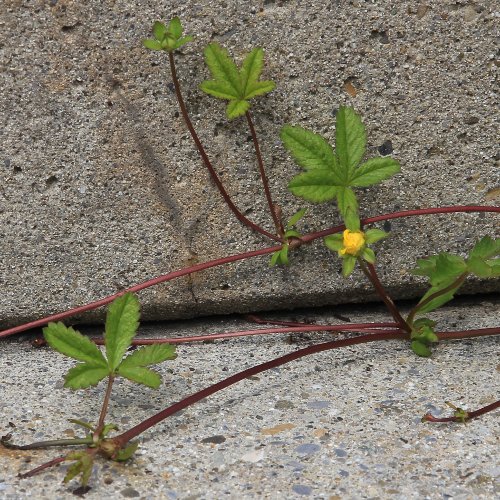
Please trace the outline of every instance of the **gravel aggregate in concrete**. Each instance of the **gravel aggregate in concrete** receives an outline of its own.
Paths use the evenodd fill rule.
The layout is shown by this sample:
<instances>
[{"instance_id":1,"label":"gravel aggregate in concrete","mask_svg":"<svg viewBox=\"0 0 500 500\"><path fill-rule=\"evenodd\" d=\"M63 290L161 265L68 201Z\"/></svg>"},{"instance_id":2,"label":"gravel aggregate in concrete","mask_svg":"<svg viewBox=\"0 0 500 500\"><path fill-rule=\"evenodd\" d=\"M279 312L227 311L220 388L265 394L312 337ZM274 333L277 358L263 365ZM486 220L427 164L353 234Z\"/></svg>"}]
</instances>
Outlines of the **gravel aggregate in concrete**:
<instances>
[{"instance_id":1,"label":"gravel aggregate in concrete","mask_svg":"<svg viewBox=\"0 0 500 500\"><path fill-rule=\"evenodd\" d=\"M251 47L262 46L266 53L264 77L276 80L278 89L255 103L253 111L274 198L288 217L305 204L287 193L286 183L298 172L277 137L284 123L300 124L333 140L335 111L342 105L353 105L363 116L368 132L368 155L391 154L401 162L402 173L380 186L360 190L361 214L367 216L402 209L459 204L498 204L500 175L497 152L495 33L495 3L486 0L368 1L287 1L135 0L73 2L61 0L48 2L6 1L0 12L0 108L2 116L0 167L0 280L5 286L0 298L0 325L14 324L92 301L154 276L195 263L268 245L259 235L251 234L232 218L208 178L178 113L164 55L146 51L141 45L154 21L178 14L196 39L177 55L179 75L193 121L219 173L241 210L252 220L272 228L258 179L251 141L243 121L226 122L223 103L202 94L197 85L209 76L200 54L210 40L224 44L238 61ZM241 263L180 280L143 293L144 313L148 320L372 300L372 292L359 281L339 280L340 262L318 244L294 253L290 270L268 269L266 258ZM396 236L380 245L384 281L391 292L400 298L417 296L423 287L408 271L418 257L440 251L466 252L480 235L498 233L498 217L483 214L429 217L394 221L387 226ZM300 230L307 233L339 223L334 206L312 206ZM499 290L498 281L482 282L470 281L468 291ZM84 320L103 316L100 310Z\"/></svg>"},{"instance_id":2,"label":"gravel aggregate in concrete","mask_svg":"<svg viewBox=\"0 0 500 500\"><path fill-rule=\"evenodd\" d=\"M448 414L445 399L467 409L475 409L498 399L500 369L497 337L439 343L430 359L417 358L406 345L396 341L355 346L314 355L250 378L176 414L142 436L136 456L125 465L98 460L85 499L118 498L173 499L269 498L360 499L494 499L500 492L499 420L497 411L463 425L420 423L421 416L429 410L436 415ZM96 419L104 391L103 385L84 391L72 392L63 388L62 376L72 363L47 349L33 348L28 341L33 335L25 334L1 343L0 435L10 433L17 444L75 434L75 428L67 418ZM254 337L221 342L180 345L178 359L159 366L165 382L158 391L131 387L130 383L118 380L111 399L109 419L125 430L182 398L237 371L331 337L324 334L309 333L305 335ZM15 476L59 454L59 450L9 451L0 448L0 497L7 499L35 498L39 499L74 498L77 482L61 483L66 465L33 478L21 480ZM463 299L433 314L439 329L446 330L498 326L500 297L489 295ZM250 325L237 316L165 323L144 323L140 336L180 336L236 330ZM387 315L380 306L367 305L303 310L265 315L275 319L339 324L338 314L353 321L386 321Z\"/></svg>"}]
</instances>

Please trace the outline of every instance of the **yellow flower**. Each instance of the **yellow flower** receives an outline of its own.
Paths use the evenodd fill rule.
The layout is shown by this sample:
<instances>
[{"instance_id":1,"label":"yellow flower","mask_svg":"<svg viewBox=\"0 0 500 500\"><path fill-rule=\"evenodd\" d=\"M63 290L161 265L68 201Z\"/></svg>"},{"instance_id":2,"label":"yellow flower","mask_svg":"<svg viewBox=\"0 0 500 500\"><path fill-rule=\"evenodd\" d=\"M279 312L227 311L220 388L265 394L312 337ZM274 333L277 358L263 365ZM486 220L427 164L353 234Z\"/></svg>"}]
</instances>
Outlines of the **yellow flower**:
<instances>
[{"instance_id":1,"label":"yellow flower","mask_svg":"<svg viewBox=\"0 0 500 500\"><path fill-rule=\"evenodd\" d=\"M363 232L359 231L351 231L347 229L343 233L343 248L339 252L340 255L344 255L346 254L355 256L362 250L365 245L365 236Z\"/></svg>"}]
</instances>

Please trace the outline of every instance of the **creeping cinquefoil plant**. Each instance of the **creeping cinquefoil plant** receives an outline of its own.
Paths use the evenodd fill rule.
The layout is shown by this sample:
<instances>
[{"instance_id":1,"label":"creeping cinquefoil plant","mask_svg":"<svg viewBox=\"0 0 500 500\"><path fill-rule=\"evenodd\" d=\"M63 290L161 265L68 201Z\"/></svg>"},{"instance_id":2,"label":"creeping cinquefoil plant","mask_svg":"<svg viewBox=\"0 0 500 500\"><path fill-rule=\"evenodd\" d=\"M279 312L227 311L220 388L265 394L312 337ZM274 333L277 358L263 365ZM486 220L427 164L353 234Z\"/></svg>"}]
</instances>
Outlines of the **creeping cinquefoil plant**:
<instances>
[{"instance_id":1,"label":"creeping cinquefoil plant","mask_svg":"<svg viewBox=\"0 0 500 500\"><path fill-rule=\"evenodd\" d=\"M484 235L470 250L466 257L443 252L418 261L413 273L429 280L430 288L405 318L382 284L377 269L376 243L390 235L371 225L391 219L447 213L466 212L500 213L500 207L482 206L459 206L418 209L392 213L361 219L356 189L370 187L400 173L401 168L397 160L390 157L365 158L367 134L360 115L351 107L341 106L337 111L334 146L318 133L296 125L283 125L280 135L284 147L303 171L291 179L288 186L289 191L306 202L332 204L332 217L338 217L338 225L305 235L298 227L307 215L306 207L284 217L287 209L276 203L270 189L251 108L254 99L263 98L275 88L275 82L261 78L264 68L264 50L259 47L252 49L239 62L232 59L228 50L213 41L204 50L208 78L199 85L203 92L227 102L226 115L229 120L245 118L252 140L263 192L274 228L270 231L246 217L229 195L191 121L176 72L175 54L194 38L186 34L179 19L174 17L168 24L154 22L152 39L143 40L144 47L167 55L179 108L202 162L227 206L240 223L268 239L272 245L186 267L132 286L128 289L85 305L0 332L1 338L31 328L44 326L44 341L57 351L79 362L65 375L65 387L75 390L94 386L106 378L107 382L101 413L95 425L79 420L72 421L86 429L86 436L77 439L49 441L22 446L14 446L7 435L1 441L5 446L27 449L54 446L84 445L84 449L54 459L22 475L30 476L61 462L71 461L65 477L66 482L79 475L84 486L88 483L95 458L99 454L118 461L131 458L138 445L137 436L181 410L251 376L312 354L353 345L390 340L399 340L407 344L417 356L430 357L433 343L444 340L500 334L500 327L452 332L440 331L431 313L451 300L468 277L491 278L500 276L500 239ZM321 325L292 322L273 322L254 316L248 318L260 324L271 323L272 327L172 339L145 339L135 336L139 323L139 301L133 293L154 285L241 260L270 256L270 265L293 265L293 251L318 239L323 239L333 258L342 260L342 274L347 279L358 265L385 304L392 318L391 322ZM156 389L161 383L160 375L150 369L151 365L175 358L174 343L234 338L239 336L324 331L345 333L343 338L314 344L244 370L184 398L120 434L114 424L105 422L114 380L119 377ZM64 325L60 320L110 303L103 339L91 339ZM500 407L500 402L496 401L472 412L451 405L454 416L439 418L427 413L422 420L436 422L465 422ZM149 346L130 352L128 347L141 344ZM104 353L99 347L104 344Z\"/></svg>"}]
</instances>

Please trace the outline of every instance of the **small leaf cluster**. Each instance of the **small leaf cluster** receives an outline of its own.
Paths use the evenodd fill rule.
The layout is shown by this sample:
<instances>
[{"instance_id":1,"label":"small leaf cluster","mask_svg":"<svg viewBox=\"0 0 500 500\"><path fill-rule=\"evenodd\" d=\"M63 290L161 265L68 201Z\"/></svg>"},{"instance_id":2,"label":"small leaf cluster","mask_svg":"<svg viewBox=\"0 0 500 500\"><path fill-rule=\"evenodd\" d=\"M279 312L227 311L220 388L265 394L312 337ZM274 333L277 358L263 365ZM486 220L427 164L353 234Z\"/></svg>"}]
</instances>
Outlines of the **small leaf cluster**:
<instances>
[{"instance_id":1,"label":"small leaf cluster","mask_svg":"<svg viewBox=\"0 0 500 500\"><path fill-rule=\"evenodd\" d=\"M232 119L245 114L250 108L249 99L271 92L275 87L274 81L259 81L263 66L264 51L260 48L253 49L245 58L239 70L235 63L230 57L226 49L215 43L210 43L204 50L205 60L213 79L204 81L200 86L201 90L220 99L229 100L226 110L227 118Z\"/></svg>"},{"instance_id":2,"label":"small leaf cluster","mask_svg":"<svg viewBox=\"0 0 500 500\"><path fill-rule=\"evenodd\" d=\"M43 329L44 338L50 346L58 352L81 362L69 370L65 378L64 386L73 389L80 389L95 385L106 377L119 375L135 382L154 388L160 387L161 379L160 374L145 367L171 359L176 359L175 346L167 344L158 344L143 347L126 356L125 355L139 326L139 303L137 297L131 293L127 293L117 298L109 307L107 314L104 333L106 357L101 351L91 340L71 327L67 327L62 323L49 323L47 327Z\"/></svg>"},{"instance_id":3,"label":"small leaf cluster","mask_svg":"<svg viewBox=\"0 0 500 500\"><path fill-rule=\"evenodd\" d=\"M273 253L269 264L271 267L277 265L288 265L289 263L288 255L289 247L289 238L296 238L300 239L302 235L294 229L295 225L303 218L307 210L308 209L301 209L292 216L288 222L285 227L285 231L283 237L285 241L283 244L281 249Z\"/></svg>"},{"instance_id":4,"label":"small leaf cluster","mask_svg":"<svg viewBox=\"0 0 500 500\"><path fill-rule=\"evenodd\" d=\"M183 29L179 17L174 17L169 23L168 27L164 24L160 22L155 22L152 30L154 39L147 39L143 40L143 45L147 48L153 50L163 50L171 52L179 48L185 44L193 40L193 37L189 35L182 37Z\"/></svg>"},{"instance_id":5,"label":"small leaf cluster","mask_svg":"<svg viewBox=\"0 0 500 500\"><path fill-rule=\"evenodd\" d=\"M411 328L411 347L416 354L423 357L428 357L431 353L430 348L431 344L437 342L438 338L434 330L435 322L425 317L414 320L415 316L433 311L451 300L468 275L472 274L481 278L496 277L500 276L500 250L500 238L494 239L486 235L474 246L466 258L448 253L443 253L423 259L417 260L417 268L411 271L414 275L428 276L431 286L410 314L407 321Z\"/></svg>"},{"instance_id":6,"label":"small leaf cluster","mask_svg":"<svg viewBox=\"0 0 500 500\"><path fill-rule=\"evenodd\" d=\"M389 178L400 171L399 162L389 157L381 157L373 158L361 163L366 149L366 131L359 115L351 107L340 107L336 116L335 149L320 135L299 126L285 126L281 131L281 138L284 145L299 166L307 170L292 179L289 184L289 189L294 195L315 203L319 203L336 199L338 208L347 228L354 232L360 229L357 198L352 188L369 186Z\"/></svg>"},{"instance_id":7,"label":"small leaf cluster","mask_svg":"<svg viewBox=\"0 0 500 500\"><path fill-rule=\"evenodd\" d=\"M418 356L425 357L429 357L431 353L430 347L432 343L437 343L439 340L434 330L435 322L427 318L420 318L413 323L411 333L411 348Z\"/></svg>"},{"instance_id":8,"label":"small leaf cluster","mask_svg":"<svg viewBox=\"0 0 500 500\"><path fill-rule=\"evenodd\" d=\"M119 429L115 424L105 424L98 436L95 436L96 430L91 424L78 420L72 419L69 421L89 430L85 438L77 441L82 444L87 444L88 448L85 450L72 452L65 456L64 461L75 461L68 469L63 481L66 483L81 474L81 482L82 486L86 486L91 476L95 454L98 449L115 461L125 461L132 457L139 445L138 441L129 443L129 445L122 449L116 449L116 445L111 441L105 439L111 431Z\"/></svg>"},{"instance_id":9,"label":"small leaf cluster","mask_svg":"<svg viewBox=\"0 0 500 500\"><path fill-rule=\"evenodd\" d=\"M494 239L486 235L473 247L467 259L448 253L443 253L423 259L417 260L417 268L411 271L414 275L428 276L431 287L422 298L417 306L419 314L430 312L451 300L467 275L472 274L480 278L490 278L500 276L500 258L496 258L500 253L500 238ZM437 295L431 300L427 300L433 295Z\"/></svg>"}]
</instances>

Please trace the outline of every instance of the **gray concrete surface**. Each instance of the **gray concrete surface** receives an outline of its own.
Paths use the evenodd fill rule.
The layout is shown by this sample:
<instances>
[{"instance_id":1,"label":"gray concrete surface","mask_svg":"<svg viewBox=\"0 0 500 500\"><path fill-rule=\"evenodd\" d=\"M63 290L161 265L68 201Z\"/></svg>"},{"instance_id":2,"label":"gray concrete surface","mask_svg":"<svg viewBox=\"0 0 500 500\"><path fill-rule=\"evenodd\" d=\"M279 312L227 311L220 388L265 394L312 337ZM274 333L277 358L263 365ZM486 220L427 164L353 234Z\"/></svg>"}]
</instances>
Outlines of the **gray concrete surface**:
<instances>
[{"instance_id":1,"label":"gray concrete surface","mask_svg":"<svg viewBox=\"0 0 500 500\"><path fill-rule=\"evenodd\" d=\"M440 343L430 360L415 357L407 346L395 341L353 347L315 355L250 378L183 411L143 435L138 453L132 461L124 465L98 461L86 498L201 499L280 499L285 498L346 499L494 499L500 492L500 456L498 411L464 425L424 424L419 419L425 413L446 414L445 399L471 410L498 400L500 368L497 337ZM104 390L102 385L87 391L71 392L62 388L62 377L71 363L47 349L35 349L26 341L32 337L27 334L1 343L0 356L2 375L0 382L0 435L12 432L15 443L74 435L75 429L67 418L83 418L92 421L97 417ZM109 420L118 423L123 431L187 395L237 371L331 337L309 333L290 342L288 337L259 337L178 347L179 358L159 366L165 381L159 390L136 389L126 382L118 382L111 399ZM0 498L7 499L34 498L38 499L73 498L77 483L61 484L65 467L60 467L32 479L20 480L15 475L58 455L58 450L7 451L0 448ZM500 303L498 295L460 301L434 315L441 330L498 326ZM141 336L172 336L236 330L250 325L235 317L142 325ZM368 305L297 311L291 314L270 314L272 318L338 323L337 314L355 321L385 321L387 316L382 309Z\"/></svg>"},{"instance_id":2,"label":"gray concrete surface","mask_svg":"<svg viewBox=\"0 0 500 500\"><path fill-rule=\"evenodd\" d=\"M352 105L365 117L371 156L387 141L392 142L393 156L402 163L402 173L385 184L359 193L364 217L399 209L460 204L498 204L499 174L496 153L495 91L495 5L488 1L295 1L96 1L57 1L45 2L3 1L0 16L0 108L2 119L0 154L0 323L6 326L86 303L146 279L194 263L267 245L263 238L250 233L232 218L209 180L179 116L164 55L148 52L141 45L154 21L178 14L195 40L177 56L179 74L193 120L218 171L241 209L252 219L271 229L259 183L255 162L244 121L226 122L223 103L202 94L197 85L208 76L201 55L204 44L213 40L224 44L237 59L258 44L266 50L265 78L275 79L278 89L254 105L254 115L274 196L287 217L305 204L286 192L286 183L298 171L280 144L277 133L284 123L299 124L334 138L334 111L342 104ZM347 282L339 279L340 262L318 244L294 254L290 270L268 269L266 258L230 266L158 287L141 295L147 319L156 319L367 300L374 297L358 276ZM480 235L498 233L498 216L458 215L393 221L394 238L380 245L384 282L397 297L411 297L422 290L408 272L418 257L440 250L465 252ZM337 224L334 206L312 207L301 229L306 232ZM500 290L497 282L469 284L469 290Z\"/></svg>"}]
</instances>

